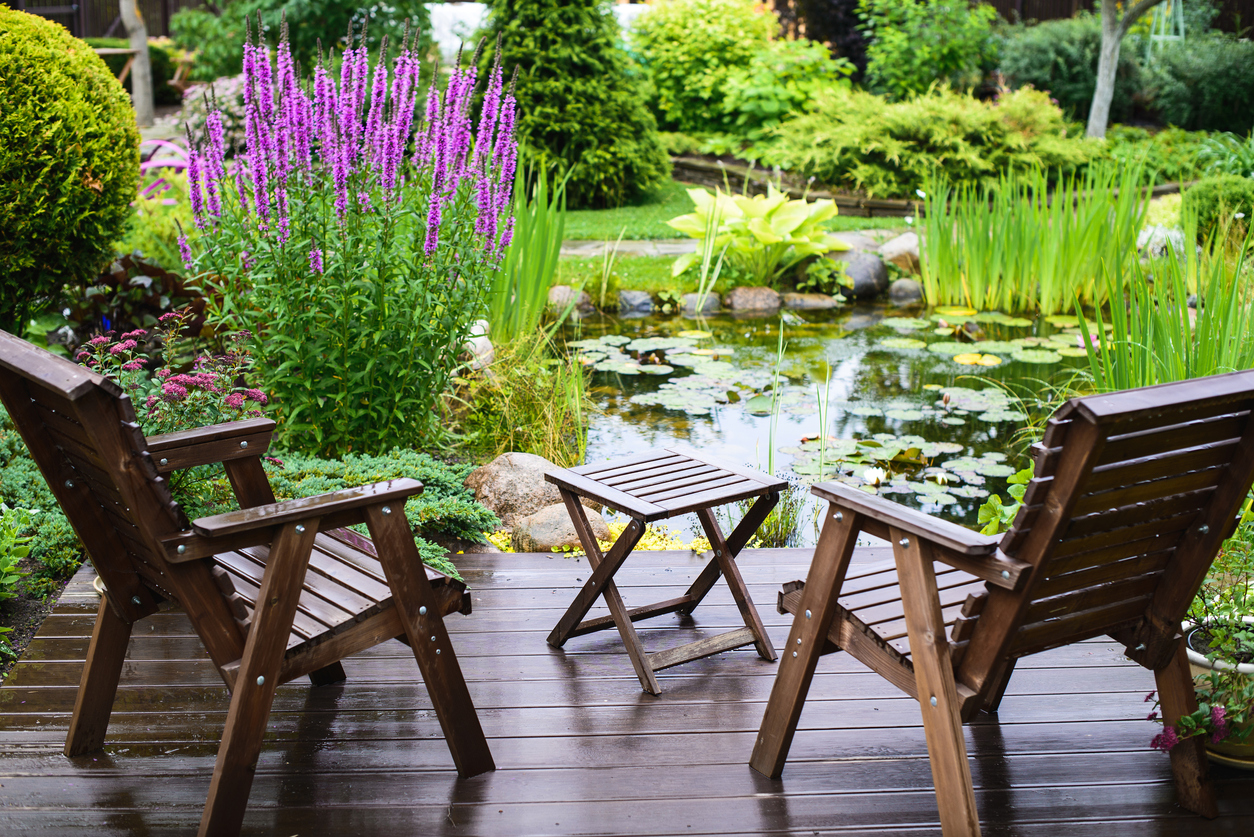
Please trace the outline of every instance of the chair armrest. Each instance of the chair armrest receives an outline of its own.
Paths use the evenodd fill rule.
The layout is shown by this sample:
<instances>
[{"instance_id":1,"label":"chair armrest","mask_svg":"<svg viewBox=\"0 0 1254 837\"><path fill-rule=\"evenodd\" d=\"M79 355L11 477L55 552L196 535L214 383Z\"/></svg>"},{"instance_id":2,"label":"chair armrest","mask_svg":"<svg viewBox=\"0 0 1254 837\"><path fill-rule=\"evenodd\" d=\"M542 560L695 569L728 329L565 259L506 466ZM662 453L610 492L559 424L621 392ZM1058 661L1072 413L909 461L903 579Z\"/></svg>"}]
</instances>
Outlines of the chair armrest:
<instances>
[{"instance_id":1,"label":"chair armrest","mask_svg":"<svg viewBox=\"0 0 1254 837\"><path fill-rule=\"evenodd\" d=\"M175 470L264 454L268 449L276 422L269 419L250 419L197 428L190 430L147 437L147 448L159 473L165 474Z\"/></svg>"},{"instance_id":2,"label":"chair armrest","mask_svg":"<svg viewBox=\"0 0 1254 837\"><path fill-rule=\"evenodd\" d=\"M301 520L336 517L335 525L325 528L339 528L360 521L342 522L338 519L348 512L359 512L366 507L393 500L401 500L422 492L424 486L416 480L403 478L328 493L312 497L285 501L197 519L191 524L195 533L206 538L219 538L258 530L271 529ZM402 503L396 511L403 511Z\"/></svg>"},{"instance_id":3,"label":"chair armrest","mask_svg":"<svg viewBox=\"0 0 1254 837\"><path fill-rule=\"evenodd\" d=\"M933 545L935 559L970 573L994 585L1015 590L1032 565L1009 557L997 550L1002 537L984 535L961 526L903 506L894 502L839 482L823 482L812 487L812 493L831 502L835 506L854 512L864 517L863 531L890 541L889 527L908 533Z\"/></svg>"}]
</instances>

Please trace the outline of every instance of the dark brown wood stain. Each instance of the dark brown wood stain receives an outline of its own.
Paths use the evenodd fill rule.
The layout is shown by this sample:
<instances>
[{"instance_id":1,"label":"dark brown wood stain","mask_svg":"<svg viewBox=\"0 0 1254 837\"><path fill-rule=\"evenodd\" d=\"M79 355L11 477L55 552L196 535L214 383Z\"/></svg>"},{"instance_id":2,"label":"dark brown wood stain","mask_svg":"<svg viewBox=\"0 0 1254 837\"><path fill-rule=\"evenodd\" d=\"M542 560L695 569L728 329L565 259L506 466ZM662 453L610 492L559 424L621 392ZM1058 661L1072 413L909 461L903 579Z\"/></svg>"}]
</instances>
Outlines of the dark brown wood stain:
<instances>
[{"instance_id":1,"label":"dark brown wood stain","mask_svg":"<svg viewBox=\"0 0 1254 837\"><path fill-rule=\"evenodd\" d=\"M316 688L300 681L279 687L243 828L248 835L662 835L745 834L938 835L940 830L919 709L911 701L844 653L822 657L815 679L827 682L806 705L783 778L772 781L750 770L747 762L777 668L746 647L661 672L662 696L644 695L615 634L574 638L560 651L544 640L588 571L587 564L548 555L467 555L456 558L473 591L474 615L447 623L498 767L495 773L459 781L409 648L390 642L344 661L347 683ZM181 613L159 613L141 622L132 637L104 752L71 760L60 755L97 604L86 569L78 575L0 691L0 835L189 835L200 819L229 697ZM1125 659L1114 640L1095 639L1023 659L998 713L963 728L985 835L1112 837L1246 835L1254 832L1254 776L1213 765L1221 816L1209 822L1177 806L1168 758L1147 748L1157 726L1145 720L1154 675ZM716 587L692 619L669 614L638 624L643 645L650 651L743 625L727 588ZM643 587L641 602L684 592L704 563L681 553L636 553L617 575L627 593ZM737 560L753 598L771 602L781 582L806 575L809 551L744 550ZM792 620L764 607L761 616L778 650ZM853 567L885 557L883 548L859 548Z\"/></svg>"}]
</instances>

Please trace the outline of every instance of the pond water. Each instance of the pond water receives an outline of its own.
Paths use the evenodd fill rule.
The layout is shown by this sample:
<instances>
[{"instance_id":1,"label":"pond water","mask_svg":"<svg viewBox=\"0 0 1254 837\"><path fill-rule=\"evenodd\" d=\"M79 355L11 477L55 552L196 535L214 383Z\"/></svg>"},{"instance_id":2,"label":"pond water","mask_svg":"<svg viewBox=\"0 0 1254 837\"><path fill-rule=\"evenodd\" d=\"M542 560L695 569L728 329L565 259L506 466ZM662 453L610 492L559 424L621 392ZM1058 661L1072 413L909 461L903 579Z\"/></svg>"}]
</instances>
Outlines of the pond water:
<instances>
[{"instance_id":1,"label":"pond water","mask_svg":"<svg viewBox=\"0 0 1254 837\"><path fill-rule=\"evenodd\" d=\"M1032 321L998 313L949 308L909 314L881 305L855 305L824 312L790 312L762 317L636 318L591 317L566 328L567 346L594 370L591 392L599 411L591 421L586 462L595 462L680 443L729 461L810 483L835 478L873 490L905 505L967 525L976 524L977 510L991 492L1006 497L1006 478L1027 465L1024 430L1036 396L1087 365L1074 318L1054 317ZM812 504L805 517L804 544L813 544ZM676 521L685 535L698 532L695 521Z\"/></svg>"}]
</instances>

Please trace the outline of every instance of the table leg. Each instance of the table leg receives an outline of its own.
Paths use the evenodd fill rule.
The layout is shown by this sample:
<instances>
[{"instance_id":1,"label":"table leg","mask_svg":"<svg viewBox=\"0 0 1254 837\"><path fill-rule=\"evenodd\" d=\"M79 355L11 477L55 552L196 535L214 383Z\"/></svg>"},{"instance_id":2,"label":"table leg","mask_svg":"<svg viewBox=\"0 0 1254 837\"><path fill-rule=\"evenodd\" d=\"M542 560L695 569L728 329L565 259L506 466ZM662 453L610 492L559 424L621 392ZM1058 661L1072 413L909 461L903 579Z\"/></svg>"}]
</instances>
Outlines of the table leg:
<instances>
[{"instance_id":1,"label":"table leg","mask_svg":"<svg viewBox=\"0 0 1254 837\"><path fill-rule=\"evenodd\" d=\"M726 551L733 559L737 556L764 521L779 500L779 495L773 492L759 498L726 540ZM678 612L689 615L709 592L717 581L721 573L719 561L715 558L710 561L690 587L686 594L693 601Z\"/></svg>"},{"instance_id":2,"label":"table leg","mask_svg":"<svg viewBox=\"0 0 1254 837\"><path fill-rule=\"evenodd\" d=\"M756 648L761 658L768 661L776 661L776 656L772 644L756 609L745 587L744 582L727 542L723 537L712 510L708 509L699 510L698 515L714 550L714 560L720 568L745 623L754 636Z\"/></svg>"}]
</instances>

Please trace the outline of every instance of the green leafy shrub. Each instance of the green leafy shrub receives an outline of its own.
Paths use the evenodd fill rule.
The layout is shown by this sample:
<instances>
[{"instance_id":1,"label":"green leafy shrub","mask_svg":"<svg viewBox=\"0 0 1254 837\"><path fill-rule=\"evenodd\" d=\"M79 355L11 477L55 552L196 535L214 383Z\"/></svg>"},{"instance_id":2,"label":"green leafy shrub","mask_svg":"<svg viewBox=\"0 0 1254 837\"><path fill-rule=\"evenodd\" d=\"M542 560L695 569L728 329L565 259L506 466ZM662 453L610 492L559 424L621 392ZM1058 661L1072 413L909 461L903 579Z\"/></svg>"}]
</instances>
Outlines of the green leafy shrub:
<instances>
[{"instance_id":1,"label":"green leafy shrub","mask_svg":"<svg viewBox=\"0 0 1254 837\"><path fill-rule=\"evenodd\" d=\"M181 94L167 83L175 76L177 60L176 52L150 40L148 48L152 77L154 104L161 105L177 105L181 100ZM85 41L94 48L129 48L129 41L124 38L86 38ZM101 56L115 77L122 70L130 56L122 54ZM125 89L131 93L134 67L132 73L128 74L124 83Z\"/></svg>"},{"instance_id":2,"label":"green leafy shrub","mask_svg":"<svg viewBox=\"0 0 1254 837\"><path fill-rule=\"evenodd\" d=\"M669 160L661 144L654 119L645 106L643 89L619 43L619 25L604 3L579 0L492 0L489 5L491 35L500 39L500 58L507 73L517 72L515 92L518 102L517 136L528 157L541 168L559 167L568 173L566 196L570 208L617 206L642 199L659 189L670 176Z\"/></svg>"},{"instance_id":3,"label":"green leafy shrub","mask_svg":"<svg viewBox=\"0 0 1254 837\"><path fill-rule=\"evenodd\" d=\"M182 272L184 266L178 244L179 235L186 234L189 240L194 240L199 233L195 226L188 193L188 179L186 173L162 169L159 174L146 175L124 235L115 245L117 252L137 254L169 271ZM164 187L156 184L159 179L164 181Z\"/></svg>"},{"instance_id":4,"label":"green leafy shrub","mask_svg":"<svg viewBox=\"0 0 1254 837\"><path fill-rule=\"evenodd\" d=\"M29 531L34 516L40 511L12 508L0 501L0 602L15 597L14 587L24 574L17 570L18 563L30 553L29 543L34 536L25 533Z\"/></svg>"},{"instance_id":5,"label":"green leafy shrub","mask_svg":"<svg viewBox=\"0 0 1254 837\"><path fill-rule=\"evenodd\" d=\"M170 19L171 36L178 47L199 51L190 78L210 82L218 77L239 75L242 71L242 57L238 46L245 40L246 20L254 29L259 14L262 22L262 37L277 39L282 18L286 16L293 57L309 70L317 61L319 40L327 53L343 47L350 22L357 30L365 26L370 50L377 50L385 35L394 46L400 45L407 19L418 38L415 52L424 56L430 47L428 10L419 0L227 0L216 15L210 8L184 8Z\"/></svg>"},{"instance_id":6,"label":"green leafy shrub","mask_svg":"<svg viewBox=\"0 0 1254 837\"><path fill-rule=\"evenodd\" d=\"M1115 125L1106 132L1105 156L1123 165L1143 165L1161 181L1182 181L1195 179L1204 168L1203 151L1208 145L1206 132L1191 132L1178 128L1170 127L1151 133L1143 128Z\"/></svg>"},{"instance_id":7,"label":"green leafy shrub","mask_svg":"<svg viewBox=\"0 0 1254 837\"><path fill-rule=\"evenodd\" d=\"M1052 20L1032 25L1008 27L1000 42L999 65L1007 84L1015 88L1031 85L1050 94L1057 102L1069 119L1086 119L1095 87L1101 36L1099 18L1087 13L1082 13L1075 18ZM1132 113L1135 98L1142 88L1144 80L1136 49L1126 42L1120 53L1110 114L1113 121L1126 120Z\"/></svg>"},{"instance_id":8,"label":"green leafy shrub","mask_svg":"<svg viewBox=\"0 0 1254 837\"><path fill-rule=\"evenodd\" d=\"M675 229L703 243L713 236L713 251L721 252L732 268L747 273L756 284L769 285L785 272L807 258L836 250L847 250L850 246L824 229L823 223L837 215L837 207L832 200L789 200L786 195L768 186L768 194L750 196L725 194L720 189L713 196L703 188L693 188L688 193L696 207L694 212L673 219L667 223ZM689 253L680 256L672 266L672 275L677 276L702 259L702 253ZM706 247L705 262L709 261L710 248Z\"/></svg>"},{"instance_id":9,"label":"green leafy shrub","mask_svg":"<svg viewBox=\"0 0 1254 837\"><path fill-rule=\"evenodd\" d=\"M1198 163L1207 174L1212 175L1226 174L1254 178L1254 133L1243 139L1237 135L1229 133L1220 133L1205 139L1202 143L1197 155Z\"/></svg>"},{"instance_id":10,"label":"green leafy shrub","mask_svg":"<svg viewBox=\"0 0 1254 837\"><path fill-rule=\"evenodd\" d=\"M31 519L29 530L31 538L29 546L36 563L34 570L25 582L25 589L32 595L42 595L55 588L56 583L72 574L80 564L82 549L77 538L29 453L6 411L0 406L0 496L11 506L24 509L37 509L41 512Z\"/></svg>"},{"instance_id":11,"label":"green leafy shrub","mask_svg":"<svg viewBox=\"0 0 1254 837\"><path fill-rule=\"evenodd\" d=\"M1196 212L1199 238L1206 238L1232 221L1235 215L1241 214L1246 226L1254 216L1254 179L1232 175L1220 175L1202 179L1184 193L1182 213Z\"/></svg>"},{"instance_id":12,"label":"green leafy shrub","mask_svg":"<svg viewBox=\"0 0 1254 837\"><path fill-rule=\"evenodd\" d=\"M860 0L859 13L863 20L863 31L870 41L866 51L868 62L864 81L868 88L897 101L921 92L940 82L962 89L971 89L980 83L986 70L995 64L996 46L991 29L998 12L990 5L972 5L966 0Z\"/></svg>"},{"instance_id":13,"label":"green leafy shrub","mask_svg":"<svg viewBox=\"0 0 1254 837\"><path fill-rule=\"evenodd\" d=\"M0 7L0 137L0 269L0 329L18 333L31 314L56 299L66 283L89 283L109 259L130 210L138 177L138 133L128 96L103 61L83 42L71 37L65 29L40 17Z\"/></svg>"},{"instance_id":14,"label":"green leafy shrub","mask_svg":"<svg viewBox=\"0 0 1254 837\"><path fill-rule=\"evenodd\" d=\"M862 92L823 94L812 112L794 117L782 125L764 161L809 175L829 185L884 196L907 196L924 187L930 177L939 174L955 183L976 182L992 185L1004 173L1040 168L1067 172L1082 166L1098 153L1099 144L1067 136L1067 124L1060 110L1040 91L1025 88L1005 94L994 102L984 102L944 88L888 105L881 97Z\"/></svg>"},{"instance_id":15,"label":"green leafy shrub","mask_svg":"<svg viewBox=\"0 0 1254 837\"><path fill-rule=\"evenodd\" d=\"M1225 131L1244 134L1254 128L1254 43L1215 33L1168 46L1161 52L1151 83L1153 103L1162 122L1194 130Z\"/></svg>"},{"instance_id":16,"label":"green leafy shrub","mask_svg":"<svg viewBox=\"0 0 1254 837\"><path fill-rule=\"evenodd\" d=\"M850 88L849 77L855 67L846 59L833 59L826 48L817 43L801 40L776 40L756 52L747 67L733 69L727 76L724 91L723 108L730 132L754 141L763 138L765 130L776 126L791 113L807 110L822 89L834 87Z\"/></svg>"},{"instance_id":17,"label":"green leafy shrub","mask_svg":"<svg viewBox=\"0 0 1254 837\"><path fill-rule=\"evenodd\" d=\"M728 80L735 70L748 67L758 53L765 49L778 27L778 20L766 6L750 0L660 0L637 19L632 34L632 43L646 69L653 88L651 105L662 127L685 132L716 132L727 129L724 102Z\"/></svg>"}]
</instances>

